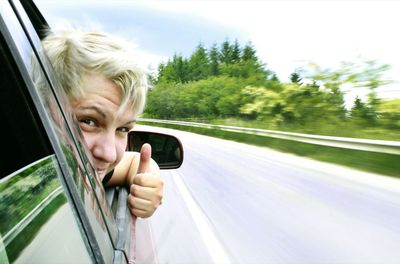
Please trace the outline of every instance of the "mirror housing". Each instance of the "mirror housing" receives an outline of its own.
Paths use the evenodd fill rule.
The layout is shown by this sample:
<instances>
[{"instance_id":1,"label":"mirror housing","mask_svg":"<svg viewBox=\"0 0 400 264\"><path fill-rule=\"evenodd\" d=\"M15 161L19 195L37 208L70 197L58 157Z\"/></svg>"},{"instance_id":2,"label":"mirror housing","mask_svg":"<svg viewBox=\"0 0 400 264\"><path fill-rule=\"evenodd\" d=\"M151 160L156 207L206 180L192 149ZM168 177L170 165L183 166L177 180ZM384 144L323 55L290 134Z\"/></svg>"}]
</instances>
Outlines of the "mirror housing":
<instances>
[{"instance_id":1,"label":"mirror housing","mask_svg":"<svg viewBox=\"0 0 400 264\"><path fill-rule=\"evenodd\" d=\"M160 169L175 169L180 167L183 161L183 148L182 144L179 139L172 135L155 132L143 131L130 131L128 135L128 143L127 150L130 151L140 152L141 148L144 143L149 143L152 148L152 159L156 161Z\"/></svg>"}]
</instances>

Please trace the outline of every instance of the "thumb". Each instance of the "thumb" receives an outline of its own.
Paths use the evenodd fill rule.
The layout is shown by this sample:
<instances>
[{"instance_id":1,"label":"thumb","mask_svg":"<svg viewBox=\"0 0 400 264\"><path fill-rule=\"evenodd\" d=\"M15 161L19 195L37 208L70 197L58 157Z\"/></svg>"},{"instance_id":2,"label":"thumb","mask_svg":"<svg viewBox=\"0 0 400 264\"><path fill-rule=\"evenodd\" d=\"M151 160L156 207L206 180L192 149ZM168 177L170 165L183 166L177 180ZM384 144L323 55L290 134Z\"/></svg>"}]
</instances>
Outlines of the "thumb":
<instances>
[{"instance_id":1,"label":"thumb","mask_svg":"<svg viewBox=\"0 0 400 264\"><path fill-rule=\"evenodd\" d=\"M144 173L148 171L149 171L150 167L151 158L151 154L152 150L151 149L151 145L147 143L144 143L142 147L140 153L140 159L137 173Z\"/></svg>"}]
</instances>

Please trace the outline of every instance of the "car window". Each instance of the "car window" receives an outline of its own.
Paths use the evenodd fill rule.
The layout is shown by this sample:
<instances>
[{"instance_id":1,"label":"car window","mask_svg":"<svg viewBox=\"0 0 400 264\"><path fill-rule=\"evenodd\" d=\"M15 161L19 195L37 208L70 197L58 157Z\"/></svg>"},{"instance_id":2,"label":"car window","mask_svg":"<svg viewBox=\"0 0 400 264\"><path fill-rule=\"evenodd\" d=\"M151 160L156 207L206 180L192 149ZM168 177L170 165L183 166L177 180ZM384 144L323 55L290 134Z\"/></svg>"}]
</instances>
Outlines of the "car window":
<instances>
[{"instance_id":1,"label":"car window","mask_svg":"<svg viewBox=\"0 0 400 264\"><path fill-rule=\"evenodd\" d=\"M2 177L11 173L39 159L49 155L50 151L48 147L48 141L39 136L44 133L44 129L35 122L40 118L33 112L31 112L29 107L33 105L33 103L28 96L21 89L10 89L8 88L21 85L21 80L20 76L15 75L15 69L11 69L12 65L7 63L7 59L6 52L4 48L5 44L4 39L0 36L0 60L2 65L0 68L0 95L1 100L0 107L0 119L2 122L0 133L2 157L0 160L0 174Z\"/></svg>"},{"instance_id":2,"label":"car window","mask_svg":"<svg viewBox=\"0 0 400 264\"><path fill-rule=\"evenodd\" d=\"M71 207L67 199L61 184L55 156L52 155L32 163L0 180L0 226L1 240L4 247L0 248L3 263L13 262L18 263L52 263L67 259L73 262L91 262L92 259L87 242L81 235Z\"/></svg>"},{"instance_id":3,"label":"car window","mask_svg":"<svg viewBox=\"0 0 400 264\"><path fill-rule=\"evenodd\" d=\"M46 81L39 79L34 80L36 83L36 88L48 112L52 113L51 117L59 136L63 137L68 144L72 148L76 155L80 157L79 161L82 171L87 175L82 179L86 179L86 184L90 184L96 195L96 198L101 206L97 209L102 213L107 224L107 227L114 242L117 240L117 231L115 227L115 221L111 210L106 200L105 192L100 179L96 175L94 168L90 160L90 152L85 148L83 138L81 134L80 129L73 115L65 95L60 88L53 88L60 86L59 82L56 78L51 65L48 61L46 56L41 47L39 36L44 34L42 29L46 26L38 26L37 16L42 16L34 11L40 12L32 5L28 10L30 14L26 14L24 9L29 1L26 1L24 7L16 0L14 4L19 13L22 22L35 50L36 54L41 62L37 64L33 64L33 66L40 64L45 69L43 73L43 78L47 78L51 85ZM86 186L76 177L74 182L80 186ZM36 28L32 25L31 20L36 20ZM36 76L32 76L34 79L41 75L36 73ZM31 73L35 71L32 67Z\"/></svg>"},{"instance_id":4,"label":"car window","mask_svg":"<svg viewBox=\"0 0 400 264\"><path fill-rule=\"evenodd\" d=\"M3 154L0 163L0 263L14 262L18 263L25 262L50 263L56 260L69 258L81 262L90 262L92 258L87 241L82 234L75 219L73 210L62 187L55 157L52 153L50 142L45 136L45 130L41 123L33 102L26 90L21 76L12 60L10 51L1 33L0 38L0 88L0 96L1 100L0 109L0 116L2 123L2 129L0 129L0 142ZM4 26L2 20L0 26Z\"/></svg>"},{"instance_id":5,"label":"car window","mask_svg":"<svg viewBox=\"0 0 400 264\"><path fill-rule=\"evenodd\" d=\"M67 184L69 192L63 198L71 198L78 213L70 213L71 217L75 215L81 229L77 236L90 237L86 244L90 243L90 247L97 249L91 252L97 259L109 262L113 260L113 248L109 233L103 217L103 211L99 208L107 205L103 196L101 206L93 188L100 190L100 183L93 175L88 173L87 158L82 160L71 134L71 130L65 120L66 117L48 84L47 80L27 38L13 13L11 7L2 2L0 7L1 45L2 53L1 83L6 85L1 88L2 95L1 99L7 102L11 98L8 104L2 104L2 115L7 116L11 127L16 131L10 130L1 139L8 147L13 155L9 158L12 162L20 156L28 155L31 148L37 148L38 155L30 155L26 161L13 164L7 169L7 173L2 171L2 178L11 172L13 176L7 176L7 180L2 181L4 190L12 185L9 181L24 184L30 183L29 177L34 178L32 186L25 190L29 193L31 187L38 189L43 184L39 173L32 177L28 172L23 174L29 178L19 181L14 179L22 179L16 171L23 167L51 154L49 149L53 148L56 153L60 173L55 174L58 181L58 185ZM25 109L21 115L11 115L13 106L16 109ZM5 199L2 204L6 209L9 201L2 190L1 197ZM34 81L39 79L44 80L43 84L40 88L34 86ZM74 229L65 229L61 225L54 228L63 229L74 234ZM1 231L2 237L10 231L6 228ZM21 103L12 105L16 98L21 98ZM10 190L11 196L16 196L15 191ZM18 257L11 254L8 258L14 259ZM15 190L21 190L20 185L18 184ZM23 221L18 218L13 222ZM49 140L42 138L47 135ZM71 240L72 244L80 245ZM19 144L19 148L12 147ZM8 214L4 218L11 218ZM7 250L8 245L3 242ZM43 250L50 250L44 246ZM1 211L5 214L11 212ZM35 67L35 74L32 74ZM39 202L43 197L38 198ZM15 120L15 116L20 118Z\"/></svg>"}]
</instances>

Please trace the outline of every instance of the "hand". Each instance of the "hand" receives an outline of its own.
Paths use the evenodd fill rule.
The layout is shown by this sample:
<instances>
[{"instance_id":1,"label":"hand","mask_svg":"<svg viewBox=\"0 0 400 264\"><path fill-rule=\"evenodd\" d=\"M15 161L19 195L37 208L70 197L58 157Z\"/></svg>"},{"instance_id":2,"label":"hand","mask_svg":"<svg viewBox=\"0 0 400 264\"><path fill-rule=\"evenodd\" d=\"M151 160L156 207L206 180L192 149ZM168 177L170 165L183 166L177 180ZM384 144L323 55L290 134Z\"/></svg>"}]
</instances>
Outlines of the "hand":
<instances>
[{"instance_id":1,"label":"hand","mask_svg":"<svg viewBox=\"0 0 400 264\"><path fill-rule=\"evenodd\" d=\"M163 195L163 181L159 174L159 169L152 166L151 153L151 146L148 144L144 144L141 149L140 155L140 159L138 168L137 173L133 179L133 183L130 187L130 193L128 197L128 205L132 214L136 215L138 217L146 218L152 215L157 208L161 203Z\"/></svg>"}]
</instances>

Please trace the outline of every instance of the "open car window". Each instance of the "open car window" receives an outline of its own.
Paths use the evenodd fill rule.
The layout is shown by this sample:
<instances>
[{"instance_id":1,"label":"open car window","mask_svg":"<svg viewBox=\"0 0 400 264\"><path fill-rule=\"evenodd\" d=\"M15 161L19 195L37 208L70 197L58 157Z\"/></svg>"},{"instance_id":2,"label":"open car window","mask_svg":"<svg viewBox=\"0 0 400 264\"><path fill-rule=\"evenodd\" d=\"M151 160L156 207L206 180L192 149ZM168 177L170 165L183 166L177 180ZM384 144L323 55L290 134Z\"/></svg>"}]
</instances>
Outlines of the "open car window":
<instances>
[{"instance_id":1,"label":"open car window","mask_svg":"<svg viewBox=\"0 0 400 264\"><path fill-rule=\"evenodd\" d=\"M6 22L0 18L0 60L1 64L0 77L1 94L0 115L3 124L0 133L0 137L2 156L0 163L0 263L14 262L25 263L49 263L68 258L75 262L90 262L94 260L86 235L80 227L81 223L75 216L74 207L65 188L63 188L62 174L58 166L58 162L51 145L46 135L46 129L42 125L39 114L28 91L19 67L14 60L18 53L14 47L10 49L10 39L6 40ZM2 18L11 10L2 5L0 11ZM7 21L9 25L14 21Z\"/></svg>"},{"instance_id":2,"label":"open car window","mask_svg":"<svg viewBox=\"0 0 400 264\"><path fill-rule=\"evenodd\" d=\"M3 81L9 84L7 89L2 89L3 94L9 89L15 93L17 85L21 85L25 98L20 107L13 109L24 109L29 103L33 109L26 111L28 116L36 112L35 126L43 123L44 127L34 130L22 129L15 134L22 140L38 141L31 145L40 144L44 140L50 150L42 150L43 154L36 158L31 157L21 165L28 165L40 159L54 149L60 169L59 176L63 176L62 181L70 192L66 195L74 201L74 207L79 213L75 215L83 228L83 235L88 236L92 248L94 247L98 249L91 252L95 259L111 261L114 257L114 252L111 238L116 239L116 230L112 215L105 198L104 190L79 142L73 135L74 132L79 138L79 132L74 131L72 124L71 117L65 114L65 108L61 107L62 101L54 93L49 82L51 73L43 70L42 66L46 63L44 55L37 55L42 52L37 47L40 42L35 34L28 34L29 21L21 6L16 3L10 4L1 2L1 32L4 39L2 48L5 59L2 63L2 72L6 61L10 61L12 73L3 73L2 77L11 78L15 75L14 80ZM9 121L15 127L25 124L26 119ZM27 149L27 156L29 148L23 146L19 149L24 157L24 150ZM24 28L15 14L15 11L24 22ZM20 164L15 164L15 168L10 168L8 173L12 173ZM33 133L38 130L37 137L33 138L29 133ZM13 138L4 138L6 143ZM5 186L11 185L7 180ZM1 100L7 100L3 95ZM27 146L32 142L25 142ZM11 159L16 159L15 155ZM4 203L6 207L8 203Z\"/></svg>"},{"instance_id":3,"label":"open car window","mask_svg":"<svg viewBox=\"0 0 400 264\"><path fill-rule=\"evenodd\" d=\"M80 157L78 160L81 171L83 174L81 183L76 181L79 177L73 177L81 188L90 185L94 191L95 197L100 205L98 209L104 218L113 241L116 243L117 239L117 231L115 227L115 219L107 202L105 193L100 180L95 171L90 158L90 153L85 147L83 138L78 125L67 101L66 95L62 91L59 81L55 77L53 70L41 46L39 36L43 36L43 28L47 28L47 24L39 24L45 22L38 9L33 4L29 4L25 0L23 5L16 1L14 6L19 10L20 16L28 35L32 42L37 56L40 60L38 62L44 70L43 77L47 79L46 81L39 79L35 80L37 85L36 89L38 90L48 112L53 114L51 117L54 124L58 130L59 136L64 138L73 151L75 156ZM32 20L37 24L31 24ZM31 77L36 78L36 76Z\"/></svg>"}]
</instances>

